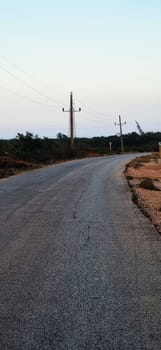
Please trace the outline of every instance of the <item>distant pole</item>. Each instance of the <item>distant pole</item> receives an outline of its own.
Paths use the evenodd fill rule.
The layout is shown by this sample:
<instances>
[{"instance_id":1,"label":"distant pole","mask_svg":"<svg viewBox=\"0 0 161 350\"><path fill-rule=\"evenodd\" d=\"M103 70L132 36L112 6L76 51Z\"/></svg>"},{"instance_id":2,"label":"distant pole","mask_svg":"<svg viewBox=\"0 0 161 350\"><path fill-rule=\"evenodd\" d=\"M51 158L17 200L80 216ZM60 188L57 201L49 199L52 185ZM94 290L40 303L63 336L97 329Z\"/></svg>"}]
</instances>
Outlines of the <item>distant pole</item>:
<instances>
[{"instance_id":1,"label":"distant pole","mask_svg":"<svg viewBox=\"0 0 161 350\"><path fill-rule=\"evenodd\" d=\"M119 123L115 123L115 125L119 125L120 129L120 133L121 147L121 152L124 153L124 147L123 138L122 125L125 125L126 123L127 122L122 123L120 114L119 117Z\"/></svg>"},{"instance_id":2,"label":"distant pole","mask_svg":"<svg viewBox=\"0 0 161 350\"><path fill-rule=\"evenodd\" d=\"M80 108L77 110L74 109L73 104L73 95L71 91L70 96L70 107L68 111L65 111L63 107L62 111L65 112L69 112L70 129L70 143L72 149L74 145L74 113L76 112L80 112L81 110L81 108Z\"/></svg>"},{"instance_id":3,"label":"distant pole","mask_svg":"<svg viewBox=\"0 0 161 350\"><path fill-rule=\"evenodd\" d=\"M73 102L73 96L71 91L70 98L70 143L72 148L74 144L74 117Z\"/></svg>"},{"instance_id":4,"label":"distant pole","mask_svg":"<svg viewBox=\"0 0 161 350\"><path fill-rule=\"evenodd\" d=\"M121 152L124 153L124 148L123 137L122 128L121 117L119 114L119 119L120 131L121 145Z\"/></svg>"}]
</instances>

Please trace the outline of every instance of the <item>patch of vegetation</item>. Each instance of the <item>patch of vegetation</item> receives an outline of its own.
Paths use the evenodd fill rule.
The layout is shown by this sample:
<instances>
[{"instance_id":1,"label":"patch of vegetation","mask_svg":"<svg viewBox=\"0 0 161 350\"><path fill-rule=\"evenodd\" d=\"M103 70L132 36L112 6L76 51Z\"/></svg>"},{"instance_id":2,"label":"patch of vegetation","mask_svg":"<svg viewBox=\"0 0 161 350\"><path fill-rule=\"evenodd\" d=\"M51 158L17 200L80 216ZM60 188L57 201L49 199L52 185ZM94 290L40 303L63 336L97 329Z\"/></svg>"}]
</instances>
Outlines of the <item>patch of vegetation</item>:
<instances>
[{"instance_id":1,"label":"patch of vegetation","mask_svg":"<svg viewBox=\"0 0 161 350\"><path fill-rule=\"evenodd\" d=\"M127 175L126 177L128 181L133 180L133 176Z\"/></svg>"},{"instance_id":2,"label":"patch of vegetation","mask_svg":"<svg viewBox=\"0 0 161 350\"><path fill-rule=\"evenodd\" d=\"M0 140L0 156L7 155L14 159L29 162L50 164L58 161L93 156L101 156L109 154L120 154L121 149L120 142L120 138L116 135L104 137L105 136L88 138L75 138L75 143L73 148L70 147L70 141L67 136L59 132L56 138L48 138L46 137L42 138L27 131L26 134L18 133L14 139L8 140ZM125 152L154 152L158 151L158 142L161 141L161 132L153 133L146 133L142 135L139 135L135 132L128 134L124 135L124 144ZM140 167L142 163L149 162L149 156L145 156L143 161L142 157L138 157L136 161L135 168ZM153 160L159 158L159 154L155 153L153 156ZM112 150L110 153L110 144L112 144Z\"/></svg>"},{"instance_id":3,"label":"patch of vegetation","mask_svg":"<svg viewBox=\"0 0 161 350\"><path fill-rule=\"evenodd\" d=\"M12 158L8 156L1 156L0 159L0 178L2 178L17 174L20 171L29 170L33 168L33 165L30 163L22 161L15 160Z\"/></svg>"},{"instance_id":4,"label":"patch of vegetation","mask_svg":"<svg viewBox=\"0 0 161 350\"><path fill-rule=\"evenodd\" d=\"M144 163L140 162L137 161L133 163L133 168L138 169L144 165L142 164Z\"/></svg>"},{"instance_id":5,"label":"patch of vegetation","mask_svg":"<svg viewBox=\"0 0 161 350\"><path fill-rule=\"evenodd\" d=\"M158 191L160 190L154 186L156 185L154 185L152 179L148 178L150 179L144 179L141 181L139 186L142 188L149 190Z\"/></svg>"},{"instance_id":6,"label":"patch of vegetation","mask_svg":"<svg viewBox=\"0 0 161 350\"><path fill-rule=\"evenodd\" d=\"M0 168L9 168L13 167L19 169L17 168L22 168L31 167L31 164L24 161L16 160L15 160L12 158L8 156L1 156L0 159Z\"/></svg>"}]
</instances>

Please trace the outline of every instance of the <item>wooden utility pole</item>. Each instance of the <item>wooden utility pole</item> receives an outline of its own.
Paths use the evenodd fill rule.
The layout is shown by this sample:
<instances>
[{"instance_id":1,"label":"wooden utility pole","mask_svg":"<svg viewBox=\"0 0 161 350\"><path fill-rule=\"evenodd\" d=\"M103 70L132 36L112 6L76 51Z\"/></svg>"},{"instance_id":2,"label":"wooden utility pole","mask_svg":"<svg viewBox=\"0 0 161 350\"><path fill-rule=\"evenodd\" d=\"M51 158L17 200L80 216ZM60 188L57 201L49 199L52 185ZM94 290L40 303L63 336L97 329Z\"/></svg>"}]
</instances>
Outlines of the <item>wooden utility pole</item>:
<instances>
[{"instance_id":1,"label":"wooden utility pole","mask_svg":"<svg viewBox=\"0 0 161 350\"><path fill-rule=\"evenodd\" d=\"M115 123L115 125L119 125L120 129L120 133L121 147L121 152L124 153L124 147L123 138L122 125L125 125L126 123L127 122L122 123L121 121L121 117L119 114L119 123Z\"/></svg>"},{"instance_id":2,"label":"wooden utility pole","mask_svg":"<svg viewBox=\"0 0 161 350\"><path fill-rule=\"evenodd\" d=\"M69 112L69 116L70 128L70 143L72 149L74 145L74 113L76 112L80 112L81 110L81 108L80 108L77 110L74 109L73 104L73 95L71 91L70 96L70 107L68 111L65 111L63 107L62 111L65 112Z\"/></svg>"}]
</instances>

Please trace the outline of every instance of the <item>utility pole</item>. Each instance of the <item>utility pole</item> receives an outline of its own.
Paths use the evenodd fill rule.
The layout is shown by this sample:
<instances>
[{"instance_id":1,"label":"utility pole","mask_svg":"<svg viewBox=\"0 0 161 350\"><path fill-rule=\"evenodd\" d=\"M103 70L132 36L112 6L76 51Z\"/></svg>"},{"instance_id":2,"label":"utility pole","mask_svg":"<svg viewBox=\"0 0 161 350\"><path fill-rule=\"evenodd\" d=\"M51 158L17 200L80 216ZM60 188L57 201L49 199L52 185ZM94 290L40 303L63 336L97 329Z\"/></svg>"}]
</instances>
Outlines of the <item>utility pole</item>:
<instances>
[{"instance_id":1,"label":"utility pole","mask_svg":"<svg viewBox=\"0 0 161 350\"><path fill-rule=\"evenodd\" d=\"M121 121L121 117L119 114L119 123L115 123L115 125L119 125L120 129L120 133L121 147L121 152L124 153L124 147L123 138L122 125L125 125L126 123L127 122L122 123Z\"/></svg>"},{"instance_id":2,"label":"utility pole","mask_svg":"<svg viewBox=\"0 0 161 350\"><path fill-rule=\"evenodd\" d=\"M70 106L69 110L66 111L63 107L62 111L64 112L68 112L69 114L70 130L70 143L72 149L74 145L74 113L76 112L80 112L81 110L81 108L80 108L77 110L74 109L73 104L73 95L71 91L70 96Z\"/></svg>"},{"instance_id":3,"label":"utility pole","mask_svg":"<svg viewBox=\"0 0 161 350\"><path fill-rule=\"evenodd\" d=\"M140 135L144 135L144 132L140 125L138 121L135 121L137 126L137 128L139 132Z\"/></svg>"}]
</instances>

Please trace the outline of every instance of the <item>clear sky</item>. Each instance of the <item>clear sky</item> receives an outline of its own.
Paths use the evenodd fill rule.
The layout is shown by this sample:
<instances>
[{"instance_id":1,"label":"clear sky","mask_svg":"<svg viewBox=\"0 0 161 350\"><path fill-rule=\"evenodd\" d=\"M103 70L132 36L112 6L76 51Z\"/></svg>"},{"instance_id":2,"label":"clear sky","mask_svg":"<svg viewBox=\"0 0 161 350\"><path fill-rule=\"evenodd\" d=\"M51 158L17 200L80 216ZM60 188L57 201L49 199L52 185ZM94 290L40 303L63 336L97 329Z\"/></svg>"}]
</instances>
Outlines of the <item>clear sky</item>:
<instances>
[{"instance_id":1,"label":"clear sky","mask_svg":"<svg viewBox=\"0 0 161 350\"><path fill-rule=\"evenodd\" d=\"M161 131L161 0L56 0L0 0L0 41L1 45L0 58L0 138L13 137L19 132L30 131L41 136L55 137L58 131L68 135L68 114L61 111L63 107L68 109L70 90L73 94L76 108L82 107L82 112L75 115L77 136L90 136L113 135L118 133L118 128L113 124L118 121L118 115L121 114L122 120L128 122L124 127L124 133L137 131L135 121L139 122L144 131Z\"/></svg>"}]
</instances>

